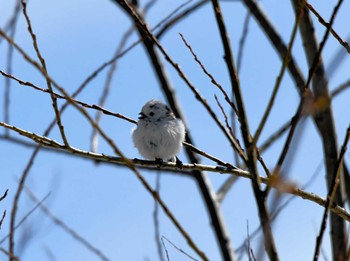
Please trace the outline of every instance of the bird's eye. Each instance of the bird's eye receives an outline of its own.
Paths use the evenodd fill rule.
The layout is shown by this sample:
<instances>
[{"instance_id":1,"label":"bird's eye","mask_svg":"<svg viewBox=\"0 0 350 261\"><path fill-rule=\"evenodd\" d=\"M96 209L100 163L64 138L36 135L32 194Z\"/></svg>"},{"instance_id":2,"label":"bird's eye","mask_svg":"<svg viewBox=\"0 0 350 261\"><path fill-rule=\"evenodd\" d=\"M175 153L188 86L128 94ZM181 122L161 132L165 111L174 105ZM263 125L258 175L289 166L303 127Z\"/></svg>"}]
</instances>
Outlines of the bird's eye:
<instances>
[{"instance_id":1,"label":"bird's eye","mask_svg":"<svg viewBox=\"0 0 350 261\"><path fill-rule=\"evenodd\" d=\"M149 114L150 116L154 116L154 112L150 112Z\"/></svg>"}]
</instances>

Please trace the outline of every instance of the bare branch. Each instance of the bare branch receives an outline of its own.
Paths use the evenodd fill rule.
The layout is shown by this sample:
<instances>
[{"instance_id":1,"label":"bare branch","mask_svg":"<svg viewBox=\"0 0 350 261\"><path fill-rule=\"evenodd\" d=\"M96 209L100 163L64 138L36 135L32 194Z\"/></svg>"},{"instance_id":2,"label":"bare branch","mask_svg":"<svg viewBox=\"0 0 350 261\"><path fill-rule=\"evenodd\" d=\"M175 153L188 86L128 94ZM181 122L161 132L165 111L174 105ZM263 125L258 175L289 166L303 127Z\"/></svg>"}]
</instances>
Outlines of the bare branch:
<instances>
[{"instance_id":1,"label":"bare branch","mask_svg":"<svg viewBox=\"0 0 350 261\"><path fill-rule=\"evenodd\" d=\"M190 259L193 260L198 261L198 260L194 258L178 247L168 239L165 237L163 235L161 239L162 241L165 240L169 243L176 249L180 252L185 255Z\"/></svg>"},{"instance_id":2,"label":"bare branch","mask_svg":"<svg viewBox=\"0 0 350 261\"><path fill-rule=\"evenodd\" d=\"M231 107L233 111L237 114L238 112L235 105L233 103L226 92L223 88L215 79L212 74L209 73L203 64L199 59L197 55L194 52L192 48L187 42L183 35L180 33L179 33L184 43L189 50L193 56L195 60L200 66L205 74L210 78L211 82L212 83L220 90L224 97L226 101Z\"/></svg>"},{"instance_id":3,"label":"bare branch","mask_svg":"<svg viewBox=\"0 0 350 261\"><path fill-rule=\"evenodd\" d=\"M261 225L263 229L264 235L265 248L271 260L279 260L278 255L273 236L269 220L270 219L265 200L266 199L260 187L260 177L257 168L257 151L255 146L252 142L252 138L249 130L248 119L246 114L237 71L236 70L232 52L228 35L224 21L220 5L218 0L212 0L212 4L217 23L220 33L222 43L225 55L224 55L231 82L232 91L234 94L238 112L237 116L240 123L241 131L247 153L247 159L246 164L254 178L252 180L252 186L258 209Z\"/></svg>"},{"instance_id":4,"label":"bare branch","mask_svg":"<svg viewBox=\"0 0 350 261\"><path fill-rule=\"evenodd\" d=\"M322 220L319 234L317 237L313 261L317 261L320 253L320 248L321 250L323 236L326 228L328 215L330 206L332 203L334 199L335 193L338 187L340 180L340 174L343 163L344 156L347 149L347 145L350 138L350 124L347 130L343 144L340 152L336 169L336 171L333 176L333 179L331 183L328 191L326 203L324 213Z\"/></svg>"},{"instance_id":5,"label":"bare branch","mask_svg":"<svg viewBox=\"0 0 350 261\"><path fill-rule=\"evenodd\" d=\"M52 220L55 224L61 228L76 240L86 247L86 248L97 256L102 260L105 261L109 261L110 259L106 257L103 253L89 242L81 236L64 222L61 220L56 216L43 204L43 200L39 201L38 199L31 190L27 187L25 187L25 191L32 201L36 203L39 208L44 212L46 216Z\"/></svg>"},{"instance_id":6,"label":"bare branch","mask_svg":"<svg viewBox=\"0 0 350 261\"><path fill-rule=\"evenodd\" d=\"M248 31L251 15L250 11L247 11L247 13L244 22L243 28L242 35L239 41L239 49L237 57L237 72L239 73L240 71L243 58L243 53L245 45L246 40L248 35Z\"/></svg>"},{"instance_id":7,"label":"bare branch","mask_svg":"<svg viewBox=\"0 0 350 261\"><path fill-rule=\"evenodd\" d=\"M48 193L44 198L37 202L37 203L29 212L25 214L21 220L14 226L14 230L16 230L32 215L39 207L50 195L50 193ZM0 240L0 245L4 243L9 237L10 235L8 234Z\"/></svg>"},{"instance_id":8,"label":"bare branch","mask_svg":"<svg viewBox=\"0 0 350 261\"><path fill-rule=\"evenodd\" d=\"M28 31L30 34L33 42L33 46L37 55L38 58L41 64L40 70L42 70L45 76L47 73L46 63L39 50L38 44L36 38L36 36L33 31L29 17L27 13L27 9L26 7L27 3L23 0L21 0L22 8L28 27ZM46 76L46 80L48 88L49 89L52 102L52 104L56 116L57 124L59 128L63 141L66 146L69 146L69 144L65 134L63 125L62 125L60 113L58 109L57 102L57 101L53 93L53 91L50 79Z\"/></svg>"},{"instance_id":9,"label":"bare branch","mask_svg":"<svg viewBox=\"0 0 350 261\"><path fill-rule=\"evenodd\" d=\"M97 110L102 113L122 119L132 123L136 123L136 121L121 114L112 112L98 105L92 104L94 105L90 105L86 103L79 100L72 98L76 95L72 95L71 100L80 105L86 108ZM20 84L24 86L27 86L39 91L46 93L50 93L49 89L44 89L33 84L29 82L25 82L12 75L6 73L1 70L0 69L0 74L11 79L16 81ZM69 100L66 96L63 96L54 92L52 92L52 93L56 99L60 99ZM61 107L65 109L65 106ZM63 110L64 109L59 110L62 112Z\"/></svg>"},{"instance_id":10,"label":"bare branch","mask_svg":"<svg viewBox=\"0 0 350 261\"><path fill-rule=\"evenodd\" d=\"M298 27L302 14L301 10L296 17L294 25L291 35L286 54L283 60L281 68L278 76L270 99L267 107L265 111L262 119L257 129L252 142L252 146L256 146L257 142L264 127L268 117L270 113L278 91L282 81L284 73L289 62L292 49L296 35Z\"/></svg>"},{"instance_id":11,"label":"bare branch","mask_svg":"<svg viewBox=\"0 0 350 261\"><path fill-rule=\"evenodd\" d=\"M3 215L0 221L0 229L1 231L3 221L4 221L6 214L6 209L3 213Z\"/></svg>"},{"instance_id":12,"label":"bare branch","mask_svg":"<svg viewBox=\"0 0 350 261\"><path fill-rule=\"evenodd\" d=\"M17 189L13 203L11 214L10 223L9 244L9 253L15 254L14 253L14 238L15 228L16 218L19 200L27 177L37 155L40 149L41 145L38 145L35 149L31 155L29 160L23 172L22 173ZM11 257L10 255L10 260L12 261L16 258Z\"/></svg>"},{"instance_id":13,"label":"bare branch","mask_svg":"<svg viewBox=\"0 0 350 261\"><path fill-rule=\"evenodd\" d=\"M304 14L300 26L300 30L303 42L303 45L309 67L309 74L306 86L308 87L312 81L312 87L315 97L312 102L312 111L317 128L321 135L327 173L327 185L329 188L336 171L338 152L338 147L335 127L330 95L329 94L328 81L321 56L321 54L330 35L331 29L343 0L339 0L333 10L327 29L319 46L315 35L310 13L306 6L303 9ZM347 248L346 243L347 237L345 228L346 226L344 221L335 215L330 214L330 224L333 259L342 260L346 260L346 254ZM343 194L341 190L337 190L334 199L337 205L343 206ZM296 10L301 1L293 0L293 5Z\"/></svg>"},{"instance_id":14,"label":"bare branch","mask_svg":"<svg viewBox=\"0 0 350 261\"><path fill-rule=\"evenodd\" d=\"M122 166L127 166L125 159L119 157L109 156L105 154L95 153L78 149L73 147L68 148L56 141L36 134L25 131L16 127L0 122L0 126L8 128L44 146L51 147L57 150L64 150L74 155L78 155L84 158L106 162ZM136 159L127 159L136 167L141 167L145 166L152 167L152 169L160 169L176 171L180 173L185 170L193 170L204 171L222 174L230 174L249 179L253 179L253 176L247 171L238 168L234 169L228 167L197 164L183 164L182 169L178 169L178 167L175 163L169 162L164 162L160 167L158 161L152 161ZM321 206L325 206L326 200L315 194L306 192L296 187L291 187L290 190L284 191L286 193L292 194L304 199L309 200ZM331 204L331 211L345 220L350 221L350 213L347 213L345 209L334 204ZM262 183L273 186L277 184L271 183L269 178L260 177Z\"/></svg>"},{"instance_id":15,"label":"bare branch","mask_svg":"<svg viewBox=\"0 0 350 261\"><path fill-rule=\"evenodd\" d=\"M245 4L262 28L267 37L271 42L272 46L276 49L281 60L282 60L286 57L287 49L287 45L283 41L281 36L277 32L275 28L261 9L257 1L251 0L244 0ZM292 77L295 83L300 94L302 94L305 85L305 81L304 77L293 56L291 56L288 65L288 70Z\"/></svg>"},{"instance_id":16,"label":"bare branch","mask_svg":"<svg viewBox=\"0 0 350 261\"><path fill-rule=\"evenodd\" d=\"M223 107L219 101L217 96L216 95L215 93L214 97L224 117L225 121L226 128L228 129L232 136L233 137L234 137L234 133L233 130L229 124L227 114L225 112Z\"/></svg>"},{"instance_id":17,"label":"bare branch","mask_svg":"<svg viewBox=\"0 0 350 261\"><path fill-rule=\"evenodd\" d=\"M163 251L162 250L162 246L161 244L162 242L160 234L159 212L159 207L157 202L155 200L153 215L153 219L155 230L155 240L157 248L158 254L160 261L164 261L165 260ZM161 176L160 173L157 173L156 176L156 183L155 190L159 195L160 191L160 180Z\"/></svg>"},{"instance_id":18,"label":"bare branch","mask_svg":"<svg viewBox=\"0 0 350 261\"><path fill-rule=\"evenodd\" d=\"M326 28L330 27L330 32L334 37L346 50L350 55L350 48L349 44L340 37L330 25L330 24L325 21L319 13L315 10L311 4L307 3L306 4L306 5L311 12L317 17L319 22L324 26L326 27Z\"/></svg>"}]
</instances>

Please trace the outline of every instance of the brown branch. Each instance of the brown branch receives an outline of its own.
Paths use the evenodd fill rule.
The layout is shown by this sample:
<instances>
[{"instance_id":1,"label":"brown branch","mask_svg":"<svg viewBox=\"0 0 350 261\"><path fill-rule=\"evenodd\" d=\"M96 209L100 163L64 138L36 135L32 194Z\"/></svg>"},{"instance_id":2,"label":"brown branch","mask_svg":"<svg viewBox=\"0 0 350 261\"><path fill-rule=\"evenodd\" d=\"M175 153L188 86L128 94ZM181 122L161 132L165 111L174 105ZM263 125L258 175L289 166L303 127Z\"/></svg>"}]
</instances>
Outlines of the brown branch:
<instances>
[{"instance_id":1,"label":"brown branch","mask_svg":"<svg viewBox=\"0 0 350 261\"><path fill-rule=\"evenodd\" d=\"M291 127L287 138L275 168L274 173L279 173L279 172L288 152L294 134L296 129L296 127L303 114L304 105L308 98L310 101L312 95L309 89L309 86L313 78L314 74L320 75L322 70L320 64L321 60L320 59L323 49L328 38L330 28L329 27L325 34L318 50L316 54L312 56L312 62L309 62L310 66L308 77L302 97L297 110L291 121ZM304 16L303 14L303 19L301 22L301 26L305 26L305 11L304 7L305 3L304 0L293 0L294 6L298 14L303 10ZM318 85L322 85L324 89L325 85L324 79L319 79L318 83L314 82L314 86ZM339 8L335 8L329 25L332 25L334 21L335 15L338 9ZM311 56L307 51L307 53L311 58ZM309 32L309 30L306 31Z\"/></svg>"},{"instance_id":2,"label":"brown branch","mask_svg":"<svg viewBox=\"0 0 350 261\"><path fill-rule=\"evenodd\" d=\"M317 261L320 253L320 248L321 250L323 236L325 232L327 224L327 220L329 212L330 205L331 205L334 199L335 193L339 185L340 179L340 174L344 158L345 153L347 149L347 145L350 138L350 124L347 130L343 144L340 152L336 168L336 172L334 173L332 182L331 183L328 191L326 203L324 213L322 220L319 234L317 237L314 255L313 261Z\"/></svg>"},{"instance_id":3,"label":"brown branch","mask_svg":"<svg viewBox=\"0 0 350 261\"><path fill-rule=\"evenodd\" d=\"M192 48L188 43L184 37L181 33L179 33L184 43L189 50L193 56L195 60L200 66L204 73L210 78L211 82L212 83L220 90L224 97L226 102L230 105L233 111L237 114L238 112L235 105L234 104L231 100L226 92L223 88L215 79L212 74L209 73L203 64L195 53Z\"/></svg>"},{"instance_id":4,"label":"brown branch","mask_svg":"<svg viewBox=\"0 0 350 261\"><path fill-rule=\"evenodd\" d=\"M0 221L0 229L1 231L2 224L6 215L6 209L3 213L2 217ZM5 197L6 199L6 197L8 193L8 188L3 195L3 196L0 197L0 203Z\"/></svg>"},{"instance_id":5,"label":"brown branch","mask_svg":"<svg viewBox=\"0 0 350 261\"><path fill-rule=\"evenodd\" d=\"M186 142L183 143L184 146L197 154L198 154L217 163L219 165L234 169L236 169L236 167L231 164L227 162L225 162L199 149L193 145Z\"/></svg>"},{"instance_id":6,"label":"brown branch","mask_svg":"<svg viewBox=\"0 0 350 261\"><path fill-rule=\"evenodd\" d=\"M116 117L127 121L132 123L136 123L136 121L132 119L121 114L112 112L106 109L94 104L90 105L77 99L71 98L71 100L80 105L86 108L93 109L98 111L106 115L108 115ZM21 85L30 87L36 90L46 93L50 93L49 89L44 89L35 85L30 82L26 82L14 76L4 72L0 69L0 74L1 74L5 77L9 78L16 81L17 82ZM65 96L52 92L52 93L56 99L62 99L67 100L69 99ZM60 109L60 113L62 113L63 109L66 106L62 105L64 106Z\"/></svg>"},{"instance_id":7,"label":"brown branch","mask_svg":"<svg viewBox=\"0 0 350 261\"><path fill-rule=\"evenodd\" d=\"M169 243L177 250L186 256L190 259L192 260L199 261L188 254L183 250L178 247L168 239L164 236L161 237L161 238L161 242L162 241L164 246L165 246L164 244L164 240L165 240Z\"/></svg>"},{"instance_id":8,"label":"brown branch","mask_svg":"<svg viewBox=\"0 0 350 261\"><path fill-rule=\"evenodd\" d=\"M338 147L330 96L329 95L328 80L321 57L321 53L329 37L331 28L335 20L338 11L343 1L339 0L334 8L326 31L319 45L316 36L310 13L306 6L303 9L304 15L300 25L300 32L302 37L304 50L306 55L309 67L309 75L306 86L308 86L312 79L312 88L315 96L314 100L315 110L313 117L321 137L327 173L327 187L329 187L336 172L336 167L338 156ZM346 240L345 221L332 214L331 213L330 218L331 243L333 260L346 260ZM343 196L341 190L337 190L333 201L340 206L343 206ZM295 10L299 2L298 0L292 0Z\"/></svg>"},{"instance_id":9,"label":"brown branch","mask_svg":"<svg viewBox=\"0 0 350 261\"><path fill-rule=\"evenodd\" d=\"M0 231L2 227L2 224L6 216L6 209L3 213L3 215L0 221Z\"/></svg>"},{"instance_id":10,"label":"brown branch","mask_svg":"<svg viewBox=\"0 0 350 261\"><path fill-rule=\"evenodd\" d=\"M282 62L282 65L274 87L273 90L272 94L267 107L257 129L252 142L252 146L256 146L257 142L264 127L267 121L267 119L270 114L280 86L288 63L289 63L290 58L292 49L296 35L298 27L302 14L301 10L296 17L294 25L291 35L286 54Z\"/></svg>"},{"instance_id":11,"label":"brown branch","mask_svg":"<svg viewBox=\"0 0 350 261\"><path fill-rule=\"evenodd\" d=\"M263 229L264 234L265 248L271 260L279 260L278 255L273 236L269 220L270 219L266 204L266 199L260 188L260 176L258 175L257 164L257 153L256 148L252 143L252 138L250 134L248 122L244 106L244 102L242 97L238 75L236 70L232 51L230 46L230 42L224 21L220 5L218 0L212 0L212 4L217 23L220 33L222 43L225 55L224 55L231 82L232 91L234 94L238 112L238 119L240 123L241 131L247 153L248 159L246 163L250 172L253 176L252 185L258 209L260 221Z\"/></svg>"},{"instance_id":12,"label":"brown branch","mask_svg":"<svg viewBox=\"0 0 350 261\"><path fill-rule=\"evenodd\" d=\"M289 129L291 125L291 122L289 121L287 122L286 122L272 134L271 133L270 137L265 140L259 147L260 151L262 152L266 150L267 149ZM350 80L347 80L347 81L335 88L331 93L331 98L332 100L337 97L340 93L350 87Z\"/></svg>"},{"instance_id":13,"label":"brown branch","mask_svg":"<svg viewBox=\"0 0 350 261\"><path fill-rule=\"evenodd\" d=\"M159 218L159 207L157 201L155 201L153 215L153 220L155 231L155 239L158 255L160 261L164 261L165 260L163 251L162 250L160 229ZM159 195L160 191L160 179L161 177L160 173L157 173L156 176L156 181L155 190Z\"/></svg>"},{"instance_id":14,"label":"brown branch","mask_svg":"<svg viewBox=\"0 0 350 261\"><path fill-rule=\"evenodd\" d=\"M20 261L20 259L12 253L7 251L8 250L3 249L5 248L0 247L0 251L7 255L11 260L16 261Z\"/></svg>"},{"instance_id":15,"label":"brown branch","mask_svg":"<svg viewBox=\"0 0 350 261\"><path fill-rule=\"evenodd\" d=\"M100 98L98 104L99 107L103 107L106 101L109 94L110 88L111 90L111 85L114 74L117 68L117 61L119 60L115 60L110 67L109 72L108 70L107 76L103 90ZM123 50L129 38L134 31L134 27L132 25L124 34L120 43L117 48L116 52L115 57L118 57ZM96 129L93 129L91 136L91 150L95 153L98 149L98 134ZM96 113L95 117L95 121L98 125L100 122L102 117L102 113L101 111Z\"/></svg>"},{"instance_id":16,"label":"brown branch","mask_svg":"<svg viewBox=\"0 0 350 261\"><path fill-rule=\"evenodd\" d=\"M21 3L18 1L17 1L15 6L13 12L12 16L11 16L4 27L4 31L6 32L12 30L12 31L11 35L15 29L18 19L21 9ZM2 39L0 37L0 44Z\"/></svg>"},{"instance_id":17,"label":"brown branch","mask_svg":"<svg viewBox=\"0 0 350 261\"><path fill-rule=\"evenodd\" d=\"M271 222L274 222L279 214L283 211L282 210L286 208L293 200L297 199L297 197L292 197L294 196L290 197L282 204L275 210L272 212L271 217ZM314 172L308 180L301 188L303 190L307 189L316 179L316 177L320 172L322 165L322 160ZM261 229L261 227L259 225L250 235L251 238L253 238L258 235L258 233ZM244 251L245 243L246 245L246 240L236 249L237 253Z\"/></svg>"},{"instance_id":18,"label":"brown branch","mask_svg":"<svg viewBox=\"0 0 350 261\"><path fill-rule=\"evenodd\" d=\"M324 26L327 28L330 27L330 31L331 33L334 37L346 50L350 55L350 47L348 43L342 39L330 25L330 24L326 22L318 12L314 9L312 5L306 2L306 5L311 12L317 17L319 22Z\"/></svg>"},{"instance_id":19,"label":"brown branch","mask_svg":"<svg viewBox=\"0 0 350 261\"><path fill-rule=\"evenodd\" d=\"M334 89L331 93L331 95L332 99L343 91L350 87L350 79L348 80Z\"/></svg>"},{"instance_id":20,"label":"brown branch","mask_svg":"<svg viewBox=\"0 0 350 261\"><path fill-rule=\"evenodd\" d=\"M223 107L219 101L217 96L216 95L215 93L214 97L224 117L225 121L226 128L228 129L232 136L233 137L234 137L234 133L233 130L230 125L228 121L228 118L226 113Z\"/></svg>"},{"instance_id":21,"label":"brown branch","mask_svg":"<svg viewBox=\"0 0 350 261\"><path fill-rule=\"evenodd\" d=\"M92 159L90 160L105 162L121 166L127 166L125 159L104 154L95 153L78 149L73 147L67 148L63 144L49 138L25 131L16 127L0 122L0 126L8 128L32 140L41 145L55 149L65 151L73 155L78 155L83 158ZM178 166L174 163L169 162L167 163L164 162L160 167L158 162L138 159L128 159L129 162L132 162L133 166L140 168L146 166L150 167L154 170L171 170L180 173L187 170L192 170L204 171L222 174L229 174L248 179L253 179L253 176L247 171L237 168L233 169L228 167L197 164L183 164L182 169L178 169ZM313 202L321 206L325 206L326 200L317 195L302 190L296 187L295 187L283 192L295 195L299 197ZM331 211L345 220L350 221L350 213L347 213L345 209L333 203L331 206ZM260 177L262 183L274 186L275 184L271 183L269 178ZM195 171L192 175L197 175Z\"/></svg>"},{"instance_id":22,"label":"brown branch","mask_svg":"<svg viewBox=\"0 0 350 261\"><path fill-rule=\"evenodd\" d=\"M23 14L24 14L28 27L28 31L31 36L33 42L33 46L37 55L38 58L41 64L40 70L43 71L44 75L47 75L47 72L46 63L40 52L37 41L36 36L33 31L29 17L27 13L27 9L26 7L27 3L23 0L21 0ZM56 116L57 124L59 128L61 136L65 145L69 147L69 144L65 134L63 125L62 125L60 113L58 109L57 102L57 101L54 95L53 96L53 91L50 79L46 77L45 76L48 89L49 89L52 102L52 105Z\"/></svg>"},{"instance_id":23,"label":"brown branch","mask_svg":"<svg viewBox=\"0 0 350 261\"><path fill-rule=\"evenodd\" d=\"M241 66L243 58L243 53L245 45L245 44L248 34L249 23L251 19L251 13L248 11L245 17L243 28L242 35L239 41L239 46L237 58L237 72L239 73L241 69Z\"/></svg>"},{"instance_id":24,"label":"brown branch","mask_svg":"<svg viewBox=\"0 0 350 261\"><path fill-rule=\"evenodd\" d=\"M107 261L111 260L105 256L101 251L94 246L88 241L71 228L64 222L56 216L44 205L42 201L40 201L28 187L25 187L25 190L30 199L38 205L38 206L49 219L68 234L71 236L89 250L102 260Z\"/></svg>"},{"instance_id":25,"label":"brown branch","mask_svg":"<svg viewBox=\"0 0 350 261\"><path fill-rule=\"evenodd\" d=\"M250 11L260 25L267 37L270 41L272 45L276 50L281 60L286 57L287 49L287 45L283 41L281 36L277 32L275 28L261 9L257 1L251 0L244 0L244 3ZM293 56L291 56L288 65L288 70L292 77L295 83L300 94L302 94L305 85L305 81L304 77Z\"/></svg>"},{"instance_id":26,"label":"brown branch","mask_svg":"<svg viewBox=\"0 0 350 261\"><path fill-rule=\"evenodd\" d=\"M9 243L9 253L15 254L14 253L14 241L15 225L18 206L19 201L24 185L25 181L34 162L34 160L40 149L41 145L38 145L35 149L31 155L29 160L21 176L18 187L17 188L13 203L10 220L10 224ZM10 257L10 261L13 261L14 259L11 255Z\"/></svg>"},{"instance_id":27,"label":"brown branch","mask_svg":"<svg viewBox=\"0 0 350 261\"><path fill-rule=\"evenodd\" d=\"M6 190L3 195L3 196L0 197L0 203L5 197L6 199L6 197L8 194L8 189L6 189Z\"/></svg>"},{"instance_id":28,"label":"brown branch","mask_svg":"<svg viewBox=\"0 0 350 261\"><path fill-rule=\"evenodd\" d=\"M15 225L14 230L16 230L32 215L38 208L50 195L50 193L48 193L44 198L37 202L37 204L29 211L25 214L19 222ZM8 234L0 240L0 245L4 243L9 237L9 234Z\"/></svg>"},{"instance_id":29,"label":"brown branch","mask_svg":"<svg viewBox=\"0 0 350 261\"><path fill-rule=\"evenodd\" d=\"M160 31L156 33L156 38L159 39L172 27L185 18L193 13L197 10L202 7L207 3L210 1L208 0L203 0L196 3L179 14L165 24Z\"/></svg>"},{"instance_id":30,"label":"brown branch","mask_svg":"<svg viewBox=\"0 0 350 261\"><path fill-rule=\"evenodd\" d=\"M99 107L103 107L106 101L110 91L111 87L112 80L117 68L117 59L113 61L107 74L105 85L103 89L102 94L99 100L98 105ZM124 34L117 48L115 53L115 57L119 57L126 45L128 40L134 31L135 29L133 25L124 33ZM96 153L98 146L98 134L95 128L93 131L91 137L91 150ZM154 0L150 0L142 11L146 14L150 8L154 5L156 1ZM98 112L95 116L95 120L97 124L99 124L101 120L102 116L102 112ZM156 27L160 26L161 22Z\"/></svg>"}]
</instances>

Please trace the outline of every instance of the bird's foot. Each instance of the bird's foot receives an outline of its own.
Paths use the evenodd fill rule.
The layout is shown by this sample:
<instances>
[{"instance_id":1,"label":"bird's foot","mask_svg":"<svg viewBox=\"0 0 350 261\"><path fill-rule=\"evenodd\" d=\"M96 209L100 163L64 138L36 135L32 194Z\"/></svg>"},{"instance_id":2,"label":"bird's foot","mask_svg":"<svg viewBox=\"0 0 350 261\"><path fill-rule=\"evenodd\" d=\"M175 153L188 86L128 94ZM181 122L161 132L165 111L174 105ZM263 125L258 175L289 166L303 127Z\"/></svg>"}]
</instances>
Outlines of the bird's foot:
<instances>
[{"instance_id":1,"label":"bird's foot","mask_svg":"<svg viewBox=\"0 0 350 261\"><path fill-rule=\"evenodd\" d=\"M157 165L158 169L159 168L163 165L164 162L163 159L159 158L156 158L155 161Z\"/></svg>"},{"instance_id":2,"label":"bird's foot","mask_svg":"<svg viewBox=\"0 0 350 261\"><path fill-rule=\"evenodd\" d=\"M182 161L177 157L176 158L176 166L181 169L182 169L183 165Z\"/></svg>"}]
</instances>

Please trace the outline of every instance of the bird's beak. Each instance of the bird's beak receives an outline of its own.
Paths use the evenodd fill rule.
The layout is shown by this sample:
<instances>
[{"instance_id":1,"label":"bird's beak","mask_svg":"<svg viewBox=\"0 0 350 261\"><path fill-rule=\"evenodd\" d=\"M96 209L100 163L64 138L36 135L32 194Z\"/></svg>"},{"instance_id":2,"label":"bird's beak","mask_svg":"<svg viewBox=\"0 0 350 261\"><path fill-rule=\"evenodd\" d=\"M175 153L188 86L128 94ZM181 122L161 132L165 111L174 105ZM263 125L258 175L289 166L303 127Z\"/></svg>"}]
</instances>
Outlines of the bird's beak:
<instances>
[{"instance_id":1,"label":"bird's beak","mask_svg":"<svg viewBox=\"0 0 350 261\"><path fill-rule=\"evenodd\" d=\"M142 119L146 118L146 115L141 112L140 111L138 119Z\"/></svg>"}]
</instances>

